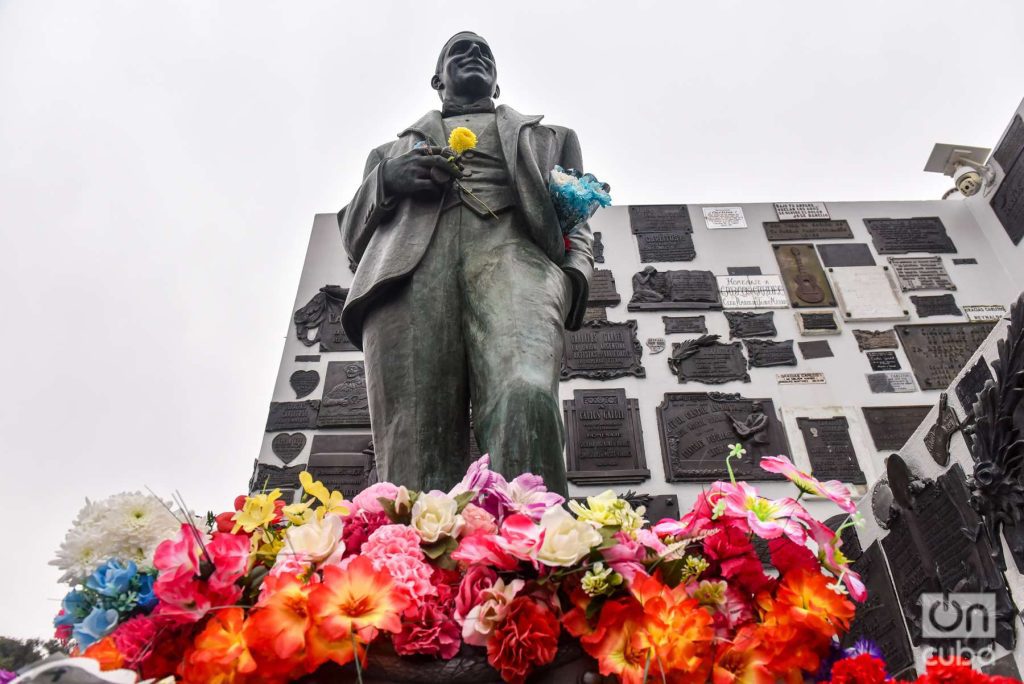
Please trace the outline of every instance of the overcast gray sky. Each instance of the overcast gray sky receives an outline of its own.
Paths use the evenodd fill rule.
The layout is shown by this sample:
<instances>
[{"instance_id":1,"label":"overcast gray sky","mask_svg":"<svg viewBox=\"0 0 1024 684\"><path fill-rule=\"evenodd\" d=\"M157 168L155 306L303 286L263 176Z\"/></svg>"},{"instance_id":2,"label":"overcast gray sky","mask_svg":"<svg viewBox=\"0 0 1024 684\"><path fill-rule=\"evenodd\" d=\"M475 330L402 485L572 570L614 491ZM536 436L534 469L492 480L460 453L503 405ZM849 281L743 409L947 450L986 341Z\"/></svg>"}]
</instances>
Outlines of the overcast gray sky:
<instances>
[{"instance_id":1,"label":"overcast gray sky","mask_svg":"<svg viewBox=\"0 0 1024 684\"><path fill-rule=\"evenodd\" d=\"M392 137L438 102L428 83L438 51L449 35L465 27L487 36L496 54L503 102L578 130L588 168L612 184L616 203L938 199L950 181L920 171L935 141L992 146L1024 93L1020 49L1024 28L1024 3L984 1L726 2L357 2L0 0L0 383L0 499L4 506L4 562L0 566L0 635L47 636L63 590L47 563L84 499L149 486L164 494L179 488L195 508L224 510L245 486L257 451L314 213L337 211L356 188L368 150Z\"/></svg>"}]
</instances>

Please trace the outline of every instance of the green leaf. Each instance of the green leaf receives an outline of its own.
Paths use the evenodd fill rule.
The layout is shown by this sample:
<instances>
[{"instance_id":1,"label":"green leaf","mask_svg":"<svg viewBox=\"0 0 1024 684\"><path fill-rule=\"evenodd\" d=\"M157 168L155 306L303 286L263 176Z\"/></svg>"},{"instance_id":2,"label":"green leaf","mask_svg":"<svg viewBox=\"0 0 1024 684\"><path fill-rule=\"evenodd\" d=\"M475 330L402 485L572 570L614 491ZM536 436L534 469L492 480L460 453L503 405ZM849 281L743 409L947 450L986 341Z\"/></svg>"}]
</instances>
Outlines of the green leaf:
<instances>
[{"instance_id":1,"label":"green leaf","mask_svg":"<svg viewBox=\"0 0 1024 684\"><path fill-rule=\"evenodd\" d=\"M385 513L392 522L393 523L400 523L400 517L397 513L394 500L383 497L376 498L383 508Z\"/></svg>"},{"instance_id":2,"label":"green leaf","mask_svg":"<svg viewBox=\"0 0 1024 684\"><path fill-rule=\"evenodd\" d=\"M424 554L433 560L436 560L446 553L455 550L458 546L458 542L454 539L450 537L445 538L426 546L422 547Z\"/></svg>"},{"instance_id":3,"label":"green leaf","mask_svg":"<svg viewBox=\"0 0 1024 684\"><path fill-rule=\"evenodd\" d=\"M457 512L461 513L467 504L471 502L476 495L476 493L472 491L466 491L454 497L457 504Z\"/></svg>"}]
</instances>

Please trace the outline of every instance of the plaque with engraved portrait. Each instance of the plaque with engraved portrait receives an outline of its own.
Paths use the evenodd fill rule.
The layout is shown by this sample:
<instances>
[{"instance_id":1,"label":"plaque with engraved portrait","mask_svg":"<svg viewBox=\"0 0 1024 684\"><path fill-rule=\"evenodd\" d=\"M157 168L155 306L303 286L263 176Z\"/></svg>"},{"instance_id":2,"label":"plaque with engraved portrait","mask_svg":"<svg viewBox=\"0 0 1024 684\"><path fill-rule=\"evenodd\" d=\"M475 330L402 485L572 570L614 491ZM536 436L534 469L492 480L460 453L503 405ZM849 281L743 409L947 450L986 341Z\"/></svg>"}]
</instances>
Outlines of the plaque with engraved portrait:
<instances>
[{"instance_id":1,"label":"plaque with engraved portrait","mask_svg":"<svg viewBox=\"0 0 1024 684\"><path fill-rule=\"evenodd\" d=\"M850 435L848 420L844 415L824 418L797 417L796 422L801 433L811 467L812 474L820 480L834 479L853 484L866 484L866 478L859 464L853 442Z\"/></svg>"},{"instance_id":2,"label":"plaque with engraved portrait","mask_svg":"<svg viewBox=\"0 0 1024 684\"><path fill-rule=\"evenodd\" d=\"M372 442L369 434L330 434L313 436L309 461L307 467L314 479L322 482L330 491L340 491L348 501L376 480L371 474L374 469Z\"/></svg>"},{"instance_id":3,"label":"plaque with engraved portrait","mask_svg":"<svg viewBox=\"0 0 1024 684\"><path fill-rule=\"evenodd\" d=\"M324 385L324 392L317 423L317 427L370 427L370 422L364 365L362 361L329 362Z\"/></svg>"},{"instance_id":4,"label":"plaque with engraved portrait","mask_svg":"<svg viewBox=\"0 0 1024 684\"><path fill-rule=\"evenodd\" d=\"M660 272L652 266L647 266L641 271L635 274L632 280L633 294L627 307L629 311L707 309L722 309L722 303L715 277L711 271L699 270L672 270Z\"/></svg>"},{"instance_id":5,"label":"plaque with engraved portrait","mask_svg":"<svg viewBox=\"0 0 1024 684\"><path fill-rule=\"evenodd\" d=\"M864 223L870 233L876 252L881 255L920 252L935 254L956 253L957 249L947 233L944 225L939 217L892 218L865 218Z\"/></svg>"},{"instance_id":6,"label":"plaque with engraved portrait","mask_svg":"<svg viewBox=\"0 0 1024 684\"><path fill-rule=\"evenodd\" d=\"M707 384L721 384L733 381L750 382L746 360L742 351L742 343L738 341L727 344L718 341L719 335L707 335L672 345L672 354L668 359L668 366L681 382L699 382Z\"/></svg>"},{"instance_id":7,"label":"plaque with engraved portrait","mask_svg":"<svg viewBox=\"0 0 1024 684\"><path fill-rule=\"evenodd\" d=\"M626 396L624 388L603 390L574 390L573 399L563 401L567 438L567 478L576 485L633 484L649 479L651 473L647 469L637 400Z\"/></svg>"},{"instance_id":8,"label":"plaque with engraved portrait","mask_svg":"<svg viewBox=\"0 0 1024 684\"><path fill-rule=\"evenodd\" d=\"M773 250L793 308L820 307L836 306L835 299L813 245L814 244L793 244L773 245Z\"/></svg>"},{"instance_id":9,"label":"plaque with engraved portrait","mask_svg":"<svg viewBox=\"0 0 1024 684\"><path fill-rule=\"evenodd\" d=\"M832 281L841 314L845 321L872 321L905 320L909 318L909 312L901 299L896 285L887 266L866 266L829 269L829 276Z\"/></svg>"},{"instance_id":10,"label":"plaque with engraved portrait","mask_svg":"<svg viewBox=\"0 0 1024 684\"><path fill-rule=\"evenodd\" d=\"M945 389L950 385L991 331L994 323L956 323L899 325L895 327L914 374L922 390Z\"/></svg>"},{"instance_id":11,"label":"plaque with engraved portrait","mask_svg":"<svg viewBox=\"0 0 1024 684\"><path fill-rule=\"evenodd\" d=\"M607 380L626 376L645 377L646 372L642 364L642 347L637 337L637 321L617 322L602 320L585 321L577 331L566 331L560 374L560 379L585 378L599 380Z\"/></svg>"}]
</instances>

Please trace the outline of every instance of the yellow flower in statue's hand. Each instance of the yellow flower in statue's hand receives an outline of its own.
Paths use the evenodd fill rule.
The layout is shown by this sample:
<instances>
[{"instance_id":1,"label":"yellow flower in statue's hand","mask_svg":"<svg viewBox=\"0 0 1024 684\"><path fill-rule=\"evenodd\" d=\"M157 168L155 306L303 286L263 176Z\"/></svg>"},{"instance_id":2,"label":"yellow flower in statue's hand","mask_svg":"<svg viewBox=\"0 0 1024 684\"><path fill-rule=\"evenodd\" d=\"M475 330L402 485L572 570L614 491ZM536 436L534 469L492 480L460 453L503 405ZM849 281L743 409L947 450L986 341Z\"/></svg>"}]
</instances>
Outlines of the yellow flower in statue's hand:
<instances>
[{"instance_id":1,"label":"yellow flower in statue's hand","mask_svg":"<svg viewBox=\"0 0 1024 684\"><path fill-rule=\"evenodd\" d=\"M241 510L235 512L231 519L235 522L232 533L237 533L239 529L244 529L246 533L251 533L257 528L271 523L277 516L275 501L279 498L281 493L278 488L269 493L247 497Z\"/></svg>"},{"instance_id":2,"label":"yellow flower in statue's hand","mask_svg":"<svg viewBox=\"0 0 1024 684\"><path fill-rule=\"evenodd\" d=\"M474 149L477 144L477 137L470 129L463 127L456 127L449 136L448 145L458 156L467 150Z\"/></svg>"}]
</instances>

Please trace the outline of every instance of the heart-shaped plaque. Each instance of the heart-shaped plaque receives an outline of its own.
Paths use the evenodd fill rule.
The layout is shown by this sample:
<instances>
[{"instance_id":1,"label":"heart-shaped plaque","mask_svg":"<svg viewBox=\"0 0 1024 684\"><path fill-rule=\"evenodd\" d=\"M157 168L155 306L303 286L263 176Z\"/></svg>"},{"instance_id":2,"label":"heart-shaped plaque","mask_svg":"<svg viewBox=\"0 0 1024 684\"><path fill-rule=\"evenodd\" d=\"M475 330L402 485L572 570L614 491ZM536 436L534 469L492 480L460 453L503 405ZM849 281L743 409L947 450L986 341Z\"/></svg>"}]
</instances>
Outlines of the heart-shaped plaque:
<instances>
[{"instance_id":1,"label":"heart-shaped plaque","mask_svg":"<svg viewBox=\"0 0 1024 684\"><path fill-rule=\"evenodd\" d=\"M316 389L320 382L320 374L315 370L300 370L294 372L289 379L290 385L296 394L296 398L300 399L309 395Z\"/></svg>"},{"instance_id":2,"label":"heart-shaped plaque","mask_svg":"<svg viewBox=\"0 0 1024 684\"><path fill-rule=\"evenodd\" d=\"M275 436L271 445L273 453L287 465L300 454L306 443L306 436L302 433L282 433Z\"/></svg>"}]
</instances>

